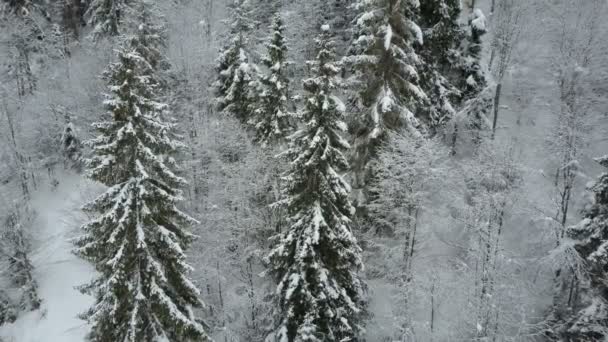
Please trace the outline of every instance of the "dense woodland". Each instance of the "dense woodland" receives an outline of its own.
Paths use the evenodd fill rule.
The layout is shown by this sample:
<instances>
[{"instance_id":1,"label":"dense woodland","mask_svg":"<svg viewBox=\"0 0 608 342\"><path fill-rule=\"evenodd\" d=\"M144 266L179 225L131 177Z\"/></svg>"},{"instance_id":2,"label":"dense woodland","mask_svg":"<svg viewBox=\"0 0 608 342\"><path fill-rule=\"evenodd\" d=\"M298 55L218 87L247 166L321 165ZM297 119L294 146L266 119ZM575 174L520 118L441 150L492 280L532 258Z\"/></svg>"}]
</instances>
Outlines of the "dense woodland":
<instances>
[{"instance_id":1,"label":"dense woodland","mask_svg":"<svg viewBox=\"0 0 608 342\"><path fill-rule=\"evenodd\" d=\"M556 341L579 342L608 341L608 21L608 2L601 0L0 0L0 342L221 342Z\"/></svg>"}]
</instances>

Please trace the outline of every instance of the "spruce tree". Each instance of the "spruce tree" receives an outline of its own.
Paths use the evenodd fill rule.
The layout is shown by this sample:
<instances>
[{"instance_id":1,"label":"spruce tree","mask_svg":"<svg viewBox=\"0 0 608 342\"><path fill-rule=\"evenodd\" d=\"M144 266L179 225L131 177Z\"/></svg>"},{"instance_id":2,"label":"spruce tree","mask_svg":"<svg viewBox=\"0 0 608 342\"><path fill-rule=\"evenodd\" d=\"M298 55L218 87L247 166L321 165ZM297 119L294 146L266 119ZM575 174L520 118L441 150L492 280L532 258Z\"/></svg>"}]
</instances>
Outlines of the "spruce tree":
<instances>
[{"instance_id":1,"label":"spruce tree","mask_svg":"<svg viewBox=\"0 0 608 342\"><path fill-rule=\"evenodd\" d=\"M459 49L465 34L458 20L461 11L460 0L430 0L421 2L420 13L420 24L423 30L424 43L420 48L420 54L425 63L421 73L422 87L429 97L429 101L423 108L426 116L439 118L441 123L446 121L455 115L455 107L459 102L461 93L456 86L462 83L462 72L459 67L463 64L463 59Z\"/></svg>"},{"instance_id":2,"label":"spruce tree","mask_svg":"<svg viewBox=\"0 0 608 342\"><path fill-rule=\"evenodd\" d=\"M99 342L133 341L163 341L188 342L209 340L201 324L196 321L192 308L204 306L199 297L199 289L186 277L191 268L186 262L184 250L195 237L184 229L195 221L176 206L182 197L178 188L186 183L175 171L175 162L170 155L184 146L173 132L174 125L166 121L167 105L154 100L158 95L151 65L130 45L119 52L119 62L111 65L108 75L111 95L105 103L112 118L94 125L100 135L91 141L94 156L87 162L89 178L110 187L106 192L85 206L84 210L97 216L83 226L85 234L76 240L76 253L94 264L100 276L80 290L95 297L95 304L81 316L92 324L89 340Z\"/></svg>"},{"instance_id":3,"label":"spruce tree","mask_svg":"<svg viewBox=\"0 0 608 342\"><path fill-rule=\"evenodd\" d=\"M584 210L583 220L578 224L568 229L568 236L574 240L574 248L584 263L586 272L582 273L586 279L580 279L580 287L577 301L573 306L574 314L558 324L555 329L563 341L602 341L608 338L608 272L608 173L603 173L595 183L590 188L594 196L594 202ZM596 159L603 167L608 167L608 155L602 158Z\"/></svg>"},{"instance_id":4,"label":"spruce tree","mask_svg":"<svg viewBox=\"0 0 608 342\"><path fill-rule=\"evenodd\" d=\"M230 39L228 44L220 54L217 63L218 80L216 82L216 93L218 106L220 110L232 115L239 119L242 123L247 123L250 118L251 105L252 101L250 91L250 82L254 81L253 74L256 68L250 64L247 50L248 42L248 34L253 28L248 0L234 0L230 8L234 19L230 26Z\"/></svg>"},{"instance_id":5,"label":"spruce tree","mask_svg":"<svg viewBox=\"0 0 608 342\"><path fill-rule=\"evenodd\" d=\"M130 44L134 47L135 51L144 58L150 65L154 71L162 71L170 68L170 64L166 57L161 51L166 47L166 38L167 34L164 19L154 4L150 3L146 0L142 0L138 8L137 29L135 33L131 38Z\"/></svg>"},{"instance_id":6,"label":"spruce tree","mask_svg":"<svg viewBox=\"0 0 608 342\"><path fill-rule=\"evenodd\" d=\"M72 122L68 116L66 125L62 134L60 138L61 148L61 152L64 158L64 167L80 171L82 163L82 145L81 141L77 135Z\"/></svg>"},{"instance_id":7,"label":"spruce tree","mask_svg":"<svg viewBox=\"0 0 608 342\"><path fill-rule=\"evenodd\" d=\"M464 83L460 84L458 88L463 89L465 99L473 98L480 94L487 85L487 76L485 71L481 64L482 44L482 36L487 32L486 19L483 13L480 9L475 9L469 19L469 29L466 36L466 47L464 52L465 56L462 67L464 75Z\"/></svg>"},{"instance_id":8,"label":"spruce tree","mask_svg":"<svg viewBox=\"0 0 608 342\"><path fill-rule=\"evenodd\" d=\"M484 136L484 131L492 130L492 124L488 121L493 107L494 87L489 85L488 77L485 68L481 65L482 43L482 37L487 31L485 17L480 9L475 9L470 16L466 36L462 62L458 65L462 76L460 82L456 85L461 92L461 101L464 101L455 123L455 130L452 143L454 154L456 150L456 144L458 125L468 132L475 149L482 143Z\"/></svg>"},{"instance_id":9,"label":"spruce tree","mask_svg":"<svg viewBox=\"0 0 608 342\"><path fill-rule=\"evenodd\" d=\"M476 151L483 139L483 132L492 127L488 120L492 106L493 91L488 86L488 81L485 69L481 66L482 37L486 32L486 20L481 11L476 8L470 15L468 24L462 24L458 21L462 11L460 2L455 0L430 0L421 3L421 24L424 29L425 40L421 53L427 64L422 76L424 87L430 99L430 105L429 110L438 112L437 116L455 116L451 123L451 141L452 155L457 153L458 139L462 140L462 134L466 135Z\"/></svg>"},{"instance_id":10,"label":"spruce tree","mask_svg":"<svg viewBox=\"0 0 608 342\"><path fill-rule=\"evenodd\" d=\"M38 294L38 284L34 276L34 267L31 261L30 254L31 248L29 239L25 233L22 221L28 220L29 214L29 207L28 203L24 203L25 211L25 215L21 214L16 210L7 217L4 230L0 235L0 250L5 256L9 256L7 273L9 277L11 285L17 290L14 294L19 294L18 307L23 312L36 310L40 308L42 301Z\"/></svg>"},{"instance_id":11,"label":"spruce tree","mask_svg":"<svg viewBox=\"0 0 608 342\"><path fill-rule=\"evenodd\" d=\"M350 226L354 210L349 200L349 185L338 172L348 169L348 162L342 152L350 147L341 135L347 128L343 121L345 106L333 93L336 88L339 69L334 62L335 57L333 43L330 39L329 26L323 25L321 36L317 39L318 53L316 60L310 63L315 76L304 81L303 85L308 94L305 107L299 115L304 121L302 128L290 136L290 145L285 154L290 161L290 169L284 177L283 198L279 204L286 206L288 229L273 238L276 244L268 256L270 269L278 281L277 293L279 309L277 315L279 321L274 340L283 342L302 341L356 341L360 332L359 317L362 311L362 283L357 273L362 269L361 252Z\"/></svg>"},{"instance_id":12,"label":"spruce tree","mask_svg":"<svg viewBox=\"0 0 608 342\"><path fill-rule=\"evenodd\" d=\"M438 118L433 126L429 128L429 133L434 134L439 127L453 117L456 113L454 106L460 93L449 81L449 80L440 73L434 65L430 64L425 64L421 69L421 87L428 96L428 100L420 107L419 112L427 117Z\"/></svg>"},{"instance_id":13,"label":"spruce tree","mask_svg":"<svg viewBox=\"0 0 608 342\"><path fill-rule=\"evenodd\" d=\"M126 14L129 9L126 0L92 0L89 5L85 14L88 24L93 27L93 34L97 36L105 34L115 36L120 33L120 27L122 23L122 19Z\"/></svg>"},{"instance_id":14,"label":"spruce tree","mask_svg":"<svg viewBox=\"0 0 608 342\"><path fill-rule=\"evenodd\" d=\"M423 50L426 58L431 60L439 69L441 73L446 75L453 71L461 61L462 55L460 48L461 43L465 39L466 33L459 21L461 10L461 0L428 0L421 2L420 9L420 26L423 28L424 38Z\"/></svg>"},{"instance_id":15,"label":"spruce tree","mask_svg":"<svg viewBox=\"0 0 608 342\"><path fill-rule=\"evenodd\" d=\"M353 67L355 82L360 88L357 98L358 105L362 110L362 115L354 132L355 138L355 158L353 167L358 180L358 186L366 184L369 177L374 177L368 166L369 161L375 158L378 146L386 140L388 131L404 129L415 135L425 134L428 128L437 125L443 119L426 115L417 110L429 100L421 88L419 73L422 61L415 49L415 44L422 44L422 31L415 21L418 6L415 0L394 1L390 0L360 0L355 7L359 13L356 23L356 34L350 52L345 61Z\"/></svg>"},{"instance_id":16,"label":"spruce tree","mask_svg":"<svg viewBox=\"0 0 608 342\"><path fill-rule=\"evenodd\" d=\"M261 92L259 96L258 108L254 111L255 116L251 123L255 128L257 141L264 145L271 144L283 140L289 131L290 127L287 105L287 101L289 94L289 80L286 74L286 67L290 64L287 60L287 47L284 35L285 28L280 14L276 14L273 20L270 40L267 45L267 54L262 61L263 65L267 67L269 71L269 75L261 75Z\"/></svg>"},{"instance_id":17,"label":"spruce tree","mask_svg":"<svg viewBox=\"0 0 608 342\"><path fill-rule=\"evenodd\" d=\"M81 9L83 5L79 0L61 0L56 4L58 12L62 13L61 14L61 30L63 33L65 42L68 43L70 39L77 40L79 36L82 23L82 11Z\"/></svg>"}]
</instances>

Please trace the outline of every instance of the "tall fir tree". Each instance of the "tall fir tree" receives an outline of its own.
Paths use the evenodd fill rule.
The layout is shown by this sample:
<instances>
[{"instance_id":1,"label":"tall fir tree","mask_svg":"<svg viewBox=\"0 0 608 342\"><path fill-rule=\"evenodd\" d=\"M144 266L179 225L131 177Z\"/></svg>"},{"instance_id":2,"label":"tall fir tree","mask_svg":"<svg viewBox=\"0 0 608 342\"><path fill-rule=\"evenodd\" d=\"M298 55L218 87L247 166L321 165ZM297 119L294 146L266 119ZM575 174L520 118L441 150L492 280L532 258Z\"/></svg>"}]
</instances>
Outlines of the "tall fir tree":
<instances>
[{"instance_id":1,"label":"tall fir tree","mask_svg":"<svg viewBox=\"0 0 608 342\"><path fill-rule=\"evenodd\" d=\"M395 1L391 0L359 0L355 7L359 14L355 22L356 34L348 56L344 59L354 72L354 86L360 89L357 98L357 106L363 110L354 130L355 139L353 168L356 176L356 187L363 187L374 174L370 163L376 156L378 147L386 140L388 131L404 129L415 135L425 134L427 129L439 123L442 118L423 116L417 109L429 100L421 88L419 73L422 62L415 49L415 44L422 44L422 31L415 21L418 9L418 1L414 0Z\"/></svg>"},{"instance_id":2,"label":"tall fir tree","mask_svg":"<svg viewBox=\"0 0 608 342\"><path fill-rule=\"evenodd\" d=\"M574 248L583 262L585 272L581 272L583 279L578 279L579 287L572 308L572 315L565 317L556 317L551 335L557 340L579 342L603 341L608 339L608 206L608 173L603 173L599 178L589 189L593 192L594 202L583 211L584 218L580 223L568 229L568 235L574 242ZM595 159L603 166L608 168L608 155L601 158ZM562 296L569 296L567 292Z\"/></svg>"},{"instance_id":3,"label":"tall fir tree","mask_svg":"<svg viewBox=\"0 0 608 342\"><path fill-rule=\"evenodd\" d=\"M481 9L474 9L469 18L468 25L462 50L463 57L458 65L460 72L460 81L455 84L461 92L461 106L454 122L454 130L452 138L452 153L456 155L458 135L462 133L468 134L475 150L481 145L486 131L490 131L493 125L489 121L494 100L494 87L488 77L486 69L481 63L482 49L482 36L487 32L486 19Z\"/></svg>"},{"instance_id":4,"label":"tall fir tree","mask_svg":"<svg viewBox=\"0 0 608 342\"><path fill-rule=\"evenodd\" d=\"M422 86L429 97L429 102L422 108L426 112L426 116L440 118L440 123L445 122L456 114L455 108L459 103L461 92L456 86L462 83L462 71L460 67L463 63L463 56L459 49L465 36L465 32L459 22L461 7L460 0L429 0L421 2L419 23L423 30L424 42L420 47L420 54L425 62L421 72Z\"/></svg>"},{"instance_id":5,"label":"tall fir tree","mask_svg":"<svg viewBox=\"0 0 608 342\"><path fill-rule=\"evenodd\" d=\"M79 38L81 27L85 24L83 16L84 8L85 4L80 0L61 0L56 3L57 12L61 13L61 30L63 33L65 42L68 43L72 39L76 40Z\"/></svg>"},{"instance_id":6,"label":"tall fir tree","mask_svg":"<svg viewBox=\"0 0 608 342\"><path fill-rule=\"evenodd\" d=\"M85 234L76 240L76 253L94 264L100 276L80 290L95 297L95 304L81 316L92 324L89 340L99 342L129 341L133 342L158 341L192 342L209 340L201 324L196 321L192 308L204 306L199 297L199 289L186 277L191 268L186 262L184 251L195 237L184 228L196 221L176 207L182 198L179 188L187 182L175 173L176 165L171 155L184 146L173 132L174 125L166 121L167 105L153 100L158 96L151 66L133 45L120 50L118 62L111 65L108 73L111 94L105 102L112 119L94 124L100 135L91 141L94 156L87 162L89 178L110 187L105 193L83 207L84 211L98 215L83 226Z\"/></svg>"},{"instance_id":7,"label":"tall fir tree","mask_svg":"<svg viewBox=\"0 0 608 342\"><path fill-rule=\"evenodd\" d=\"M66 117L67 121L60 139L61 148L61 152L64 158L64 167L67 169L72 169L80 172L82 167L82 145L81 141L77 135L73 124L70 119L68 115Z\"/></svg>"},{"instance_id":8,"label":"tall fir tree","mask_svg":"<svg viewBox=\"0 0 608 342\"><path fill-rule=\"evenodd\" d=\"M465 59L464 57L462 68L464 74L463 81L458 87L463 90L465 99L473 98L480 94L488 84L487 73L481 64L482 48L482 38L487 32L487 25L485 16L480 9L475 9L469 18L468 24L468 30L466 33L466 45L464 49Z\"/></svg>"},{"instance_id":9,"label":"tall fir tree","mask_svg":"<svg viewBox=\"0 0 608 342\"><path fill-rule=\"evenodd\" d=\"M170 68L170 64L167 58L161 51L166 48L167 34L167 30L164 18L152 0L139 0L139 4L136 8L138 13L135 20L134 25L136 28L135 34L132 35L130 43L138 54L142 56L150 65L152 70L156 72L158 82L159 74Z\"/></svg>"},{"instance_id":10,"label":"tall fir tree","mask_svg":"<svg viewBox=\"0 0 608 342\"><path fill-rule=\"evenodd\" d=\"M298 341L357 341L360 331L360 316L363 310L363 285L357 273L362 269L361 250L350 227L354 209L349 200L350 186L338 172L348 169L348 162L343 153L350 146L341 135L347 128L343 121L345 106L333 93L337 86L339 69L334 62L335 56L329 26L323 25L321 36L317 39L318 53L316 60L310 63L315 76L304 81L304 87L308 94L305 107L299 115L304 121L304 126L290 137L290 145L285 154L290 161L290 169L283 178L283 198L278 204L286 207L288 229L274 237L275 245L268 257L270 269L278 281L277 293L279 309L276 316L280 320L274 335L275 341L287 342Z\"/></svg>"},{"instance_id":11,"label":"tall fir tree","mask_svg":"<svg viewBox=\"0 0 608 342\"><path fill-rule=\"evenodd\" d=\"M85 16L89 25L93 26L93 32L94 36L107 35L116 36L121 33L120 27L121 29L122 20L129 10L128 3L127 5L128 0L92 0L89 4Z\"/></svg>"},{"instance_id":12,"label":"tall fir tree","mask_svg":"<svg viewBox=\"0 0 608 342\"><path fill-rule=\"evenodd\" d=\"M425 65L421 74L423 88L431 100L424 109L433 116L445 118L454 117L450 124L452 130L451 135L452 154L456 154L458 142L463 134L467 135L475 150L482 143L483 132L492 126L487 122L492 108L492 90L488 85L487 73L481 62L482 46L482 37L486 32L486 19L480 9L474 9L469 17L468 24L461 24L459 20L462 10L460 0L429 0L421 2L420 13L420 22L424 35L424 43L420 48Z\"/></svg>"},{"instance_id":13,"label":"tall fir tree","mask_svg":"<svg viewBox=\"0 0 608 342\"><path fill-rule=\"evenodd\" d=\"M462 41L465 39L466 34L465 30L459 21L462 9L460 0L427 0L421 2L420 9L420 25L423 29L424 39L423 49L427 59L430 59L439 69L442 74L451 74L461 61L462 55L460 49Z\"/></svg>"},{"instance_id":14,"label":"tall fir tree","mask_svg":"<svg viewBox=\"0 0 608 342\"><path fill-rule=\"evenodd\" d=\"M281 16L277 13L273 20L270 41L266 44L267 54L262 60L262 64L268 69L269 74L260 76L261 90L259 97L258 107L254 112L254 116L250 123L255 127L256 133L256 140L263 145L271 144L282 141L288 134L290 129L290 125L287 104L289 93L289 80L286 74L286 69L290 63L287 60L287 47L284 35L285 29Z\"/></svg>"},{"instance_id":15,"label":"tall fir tree","mask_svg":"<svg viewBox=\"0 0 608 342\"><path fill-rule=\"evenodd\" d=\"M217 62L217 66L218 78L216 82L216 93L218 106L220 110L232 115L239 119L242 123L247 123L251 117L251 113L252 95L250 90L256 87L249 85L254 79L255 66L250 63L247 50L248 44L248 36L250 32L254 27L251 15L249 0L234 0L229 9L232 13L233 20L230 26L230 39L228 44L221 52Z\"/></svg>"}]
</instances>

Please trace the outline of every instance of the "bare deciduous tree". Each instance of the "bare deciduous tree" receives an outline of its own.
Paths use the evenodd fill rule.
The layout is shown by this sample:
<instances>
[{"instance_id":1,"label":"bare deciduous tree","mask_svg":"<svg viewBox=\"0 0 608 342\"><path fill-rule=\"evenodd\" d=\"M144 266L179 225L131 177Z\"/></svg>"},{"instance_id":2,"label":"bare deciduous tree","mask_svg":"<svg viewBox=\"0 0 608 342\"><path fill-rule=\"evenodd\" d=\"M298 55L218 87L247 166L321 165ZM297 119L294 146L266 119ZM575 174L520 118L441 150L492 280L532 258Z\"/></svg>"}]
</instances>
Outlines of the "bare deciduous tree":
<instances>
[{"instance_id":1,"label":"bare deciduous tree","mask_svg":"<svg viewBox=\"0 0 608 342\"><path fill-rule=\"evenodd\" d=\"M554 51L552 63L559 99L559 108L556 113L554 130L548 141L551 149L558 159L554 183L557 195L555 199L557 209L554 217L556 224L556 244L559 245L567 225L573 188L579 171L579 159L583 154L586 140L591 132L590 117L593 113L596 94L592 88L592 71L608 59L602 55L603 46L598 25L602 14L603 2L598 0L590 1L562 1L550 7L554 19L551 29L558 32L553 43Z\"/></svg>"},{"instance_id":2,"label":"bare deciduous tree","mask_svg":"<svg viewBox=\"0 0 608 342\"><path fill-rule=\"evenodd\" d=\"M525 2L521 0L500 0L493 16L491 32L492 32L491 53L489 67L492 71L496 84L494 100L494 115L492 125L492 140L495 135L499 113L502 85L504 77L512 61L512 54L522 32L524 23L523 18L525 10Z\"/></svg>"}]
</instances>

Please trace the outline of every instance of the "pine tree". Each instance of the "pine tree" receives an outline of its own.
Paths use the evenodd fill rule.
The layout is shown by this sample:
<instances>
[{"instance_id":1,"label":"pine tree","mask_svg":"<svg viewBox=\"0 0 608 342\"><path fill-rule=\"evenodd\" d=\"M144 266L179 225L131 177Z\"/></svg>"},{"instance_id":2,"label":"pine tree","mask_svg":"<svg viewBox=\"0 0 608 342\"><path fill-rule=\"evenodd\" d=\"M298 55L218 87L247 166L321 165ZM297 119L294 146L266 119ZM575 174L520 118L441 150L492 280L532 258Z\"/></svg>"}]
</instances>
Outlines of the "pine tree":
<instances>
[{"instance_id":1,"label":"pine tree","mask_svg":"<svg viewBox=\"0 0 608 342\"><path fill-rule=\"evenodd\" d=\"M492 100L494 93L493 87L486 87L474 97L465 101L452 122L454 130L450 144L452 145L452 153L454 156L457 152L457 146L458 136L464 133L468 135L471 142L476 151L487 134L483 132L491 132L492 124L489 118L493 107Z\"/></svg>"},{"instance_id":2,"label":"pine tree","mask_svg":"<svg viewBox=\"0 0 608 342\"><path fill-rule=\"evenodd\" d=\"M102 342L129 341L205 341L209 340L202 326L196 320L191 308L204 306L199 297L199 291L186 275L191 269L185 259L184 250L195 237L183 228L196 221L178 209L177 204L181 199L180 188L186 181L175 173L175 161L169 156L184 146L172 132L174 125L166 121L167 105L152 100L157 97L156 84L150 76L153 72L151 65L130 45L119 52L119 61L111 66L108 74L111 94L105 103L112 119L94 124L100 135L90 142L94 153L88 162L90 178L109 187L106 192L85 206L84 211L99 215L83 226L85 234L76 240L76 253L94 264L101 276L81 288L83 292L95 296L95 304L82 316L92 323L91 340Z\"/></svg>"},{"instance_id":3,"label":"pine tree","mask_svg":"<svg viewBox=\"0 0 608 342\"><path fill-rule=\"evenodd\" d=\"M608 338L608 284L606 280L608 276L608 173L603 173L590 189L594 195L594 203L584 211L584 219L578 224L569 228L568 235L575 241L574 248L585 263L586 272L583 273L587 279L582 279L578 303L573 306L577 311L564 322L559 324L556 329L563 340L580 342L587 341L601 341ZM603 167L608 167L608 155L602 158L596 159Z\"/></svg>"},{"instance_id":4,"label":"pine tree","mask_svg":"<svg viewBox=\"0 0 608 342\"><path fill-rule=\"evenodd\" d=\"M425 63L421 73L422 86L429 98L429 102L422 108L426 112L426 116L440 118L440 123L444 122L455 115L455 107L459 102L461 91L455 86L462 83L462 72L459 67L463 64L462 55L458 49L465 36L464 32L458 20L461 10L460 0L431 0L421 2L420 13L420 24L423 29L424 43L420 48L420 53Z\"/></svg>"},{"instance_id":5,"label":"pine tree","mask_svg":"<svg viewBox=\"0 0 608 342\"><path fill-rule=\"evenodd\" d=\"M256 20L257 27L259 28L260 24L267 26L271 25L274 18L274 14L280 10L281 6L281 0L248 0L253 1L252 8L253 8L252 13L253 16Z\"/></svg>"},{"instance_id":6,"label":"pine tree","mask_svg":"<svg viewBox=\"0 0 608 342\"><path fill-rule=\"evenodd\" d=\"M68 119L66 125L60 139L62 152L64 159L64 167L74 169L79 171L81 169L82 159L82 144L75 131L73 123Z\"/></svg>"},{"instance_id":7,"label":"pine tree","mask_svg":"<svg viewBox=\"0 0 608 342\"><path fill-rule=\"evenodd\" d=\"M170 65L166 57L162 52L162 48L166 48L166 28L163 23L164 19L158 12L153 4L142 4L139 10L137 33L132 36L130 44L134 47L135 51L145 59L150 65L154 71L158 71L168 69Z\"/></svg>"},{"instance_id":8,"label":"pine tree","mask_svg":"<svg viewBox=\"0 0 608 342\"><path fill-rule=\"evenodd\" d=\"M481 38L487 32L486 19L481 10L475 8L469 19L467 29L463 31L459 35L462 41L459 51L451 61L453 68L449 78L451 82L458 90L457 102L459 109L452 123L453 129L451 142L453 155L457 153L457 142L463 134L467 134L476 152L484 137L484 131L492 130L492 124L489 120L493 106L494 88L490 86L486 70L481 64L482 44Z\"/></svg>"},{"instance_id":9,"label":"pine tree","mask_svg":"<svg viewBox=\"0 0 608 342\"><path fill-rule=\"evenodd\" d=\"M299 115L304 121L304 126L290 137L290 145L285 154L291 162L291 167L284 177L283 199L278 204L286 206L289 229L273 238L276 243L268 258L271 270L278 281L277 293L279 308L277 315L280 321L275 334L275 341L356 341L359 333L359 317L362 311L362 283L357 273L362 268L361 251L350 227L354 210L349 200L349 184L337 173L348 168L348 163L342 152L350 147L340 134L348 129L343 121L345 106L333 93L336 88L339 69L334 62L335 56L328 25L324 25L321 36L317 39L318 53L316 60L310 63L315 76L304 81L304 88L309 93L305 107Z\"/></svg>"},{"instance_id":10,"label":"pine tree","mask_svg":"<svg viewBox=\"0 0 608 342\"><path fill-rule=\"evenodd\" d=\"M93 34L96 36L107 34L108 35L115 36L120 34L120 27L122 23L122 19L129 10L127 0L92 0L89 4L88 8L85 14L88 24L93 27Z\"/></svg>"},{"instance_id":11,"label":"pine tree","mask_svg":"<svg viewBox=\"0 0 608 342\"><path fill-rule=\"evenodd\" d=\"M465 49L465 58L462 67L464 74L464 83L459 85L459 89L463 89L465 99L470 99L480 94L487 85L487 76L485 71L481 64L482 42L482 36L487 32L486 19L483 13L480 9L475 9L469 19L469 30L467 34L467 45Z\"/></svg>"},{"instance_id":12,"label":"pine tree","mask_svg":"<svg viewBox=\"0 0 608 342\"><path fill-rule=\"evenodd\" d=\"M61 13L61 30L63 34L66 46L70 39L77 40L79 36L80 32L80 28L83 23L82 13L82 9L83 5L80 0L61 0L56 4L58 12Z\"/></svg>"},{"instance_id":13,"label":"pine tree","mask_svg":"<svg viewBox=\"0 0 608 342\"><path fill-rule=\"evenodd\" d=\"M248 39L248 34L253 28L248 0L234 0L230 8L233 13L234 19L230 28L230 40L226 48L221 52L216 69L218 73L218 79L216 83L216 94L219 109L236 117L244 124L250 119L251 101L250 89L255 87L250 87L250 82L254 79L252 75L256 68L250 64L247 51Z\"/></svg>"},{"instance_id":14,"label":"pine tree","mask_svg":"<svg viewBox=\"0 0 608 342\"><path fill-rule=\"evenodd\" d=\"M262 61L263 65L267 67L269 71L269 75L262 75L261 78L262 91L259 95L259 107L254 111L255 116L252 123L256 130L256 139L263 145L271 144L275 142L280 141L286 136L289 131L290 127L288 111L286 107L289 94L289 80L286 74L286 67L290 64L287 60L287 48L284 35L285 28L280 14L276 14L272 24L272 33L269 41L267 45L267 55Z\"/></svg>"},{"instance_id":15,"label":"pine tree","mask_svg":"<svg viewBox=\"0 0 608 342\"><path fill-rule=\"evenodd\" d=\"M36 310L40 308L41 300L38 294L38 284L34 276L34 267L30 258L30 252L31 248L29 240L24 231L23 221L28 219L19 216L25 216L15 209L6 220L6 226L0 237L2 242L0 249L4 255L9 255L9 263L8 272L13 287L19 290L18 308L23 312ZM25 215L29 215L29 204L23 203L26 211Z\"/></svg>"},{"instance_id":16,"label":"pine tree","mask_svg":"<svg viewBox=\"0 0 608 342\"><path fill-rule=\"evenodd\" d=\"M429 133L435 133L437 128L452 118L456 113L454 105L457 101L460 92L450 83L448 79L441 74L433 64L425 64L421 69L421 87L428 96L428 100L421 107L419 112L425 114L423 116L437 118L436 124L429 129Z\"/></svg>"},{"instance_id":17,"label":"pine tree","mask_svg":"<svg viewBox=\"0 0 608 342\"><path fill-rule=\"evenodd\" d=\"M359 107L363 108L363 116L358 120L359 127L355 129L355 159L353 167L359 182L365 184L369 178L373 176L373 171L368 170L368 164L375 156L379 145L386 139L388 131L405 129L414 135L425 134L428 128L440 123L442 118L422 115L418 110L428 99L421 87L419 73L422 61L415 49L415 44L422 44L422 31L415 21L418 1L412 0L396 1L390 0L361 0L355 5L359 13L356 23L356 33L351 51L345 60L354 70L356 82L361 88L357 100Z\"/></svg>"},{"instance_id":18,"label":"pine tree","mask_svg":"<svg viewBox=\"0 0 608 342\"><path fill-rule=\"evenodd\" d=\"M422 47L426 58L431 60L439 69L442 74L448 74L453 71L461 61L462 55L459 49L462 42L465 38L466 34L462 26L459 22L459 18L461 13L461 0L428 0L421 2L420 9L420 25L423 29L424 37L424 43Z\"/></svg>"}]
</instances>

